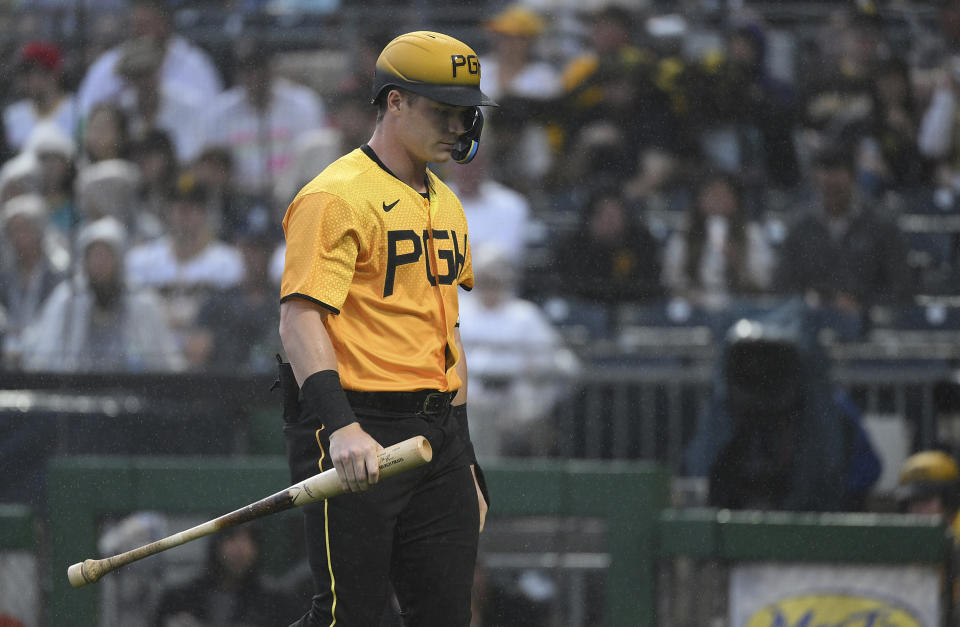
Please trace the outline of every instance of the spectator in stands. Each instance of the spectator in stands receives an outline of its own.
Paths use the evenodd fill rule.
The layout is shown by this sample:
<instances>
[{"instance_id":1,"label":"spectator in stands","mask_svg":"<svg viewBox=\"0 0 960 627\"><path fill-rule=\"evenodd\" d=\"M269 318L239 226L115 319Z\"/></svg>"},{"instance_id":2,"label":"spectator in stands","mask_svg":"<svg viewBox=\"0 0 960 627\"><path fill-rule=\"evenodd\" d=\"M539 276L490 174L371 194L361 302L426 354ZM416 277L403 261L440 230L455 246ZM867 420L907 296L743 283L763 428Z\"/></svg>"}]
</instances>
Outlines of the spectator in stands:
<instances>
[{"instance_id":1,"label":"spectator in stands","mask_svg":"<svg viewBox=\"0 0 960 627\"><path fill-rule=\"evenodd\" d=\"M243 281L235 287L208 296L201 306L197 319L199 328L197 342L206 345L205 369L233 372L265 373L274 371L276 364L273 356L282 350L277 329L279 325L279 310L276 304L276 289L269 279L268 265L277 237L272 237L264 216L262 221L252 219L236 236L237 245L242 255L245 272Z\"/></svg>"},{"instance_id":2,"label":"spectator in stands","mask_svg":"<svg viewBox=\"0 0 960 627\"><path fill-rule=\"evenodd\" d=\"M295 620L297 612L291 595L265 582L260 563L260 544L255 527L248 524L227 529L210 538L204 569L198 576L182 585L167 590L162 594L156 615L150 624L156 627L212 627L229 625L233 627L256 627L287 624Z\"/></svg>"},{"instance_id":3,"label":"spectator in stands","mask_svg":"<svg viewBox=\"0 0 960 627\"><path fill-rule=\"evenodd\" d=\"M939 60L948 61L951 57L960 59L960 2L956 0L941 0L935 3L937 12L927 24L934 28L930 31L918 33L917 37L912 38L910 43L915 46L911 51L911 56L917 58L936 56Z\"/></svg>"},{"instance_id":4,"label":"spectator in stands","mask_svg":"<svg viewBox=\"0 0 960 627\"><path fill-rule=\"evenodd\" d=\"M31 151L24 151L4 163L0 169L0 203L20 195L40 193L40 164L35 154Z\"/></svg>"},{"instance_id":5,"label":"spectator in stands","mask_svg":"<svg viewBox=\"0 0 960 627\"><path fill-rule=\"evenodd\" d=\"M773 285L784 292L804 295L826 305L848 312L863 312L874 304L902 302L910 296L909 273L904 239L896 224L887 220L856 194L855 161L851 148L835 145L823 149L814 158L814 181L820 200L792 225L779 251L780 260Z\"/></svg>"},{"instance_id":6,"label":"spectator in stands","mask_svg":"<svg viewBox=\"0 0 960 627\"><path fill-rule=\"evenodd\" d=\"M239 83L212 101L206 113L203 139L205 146L220 146L228 148L233 156L234 170L234 184L245 194L271 199L276 181L293 165L293 146L298 137L324 125L324 107L318 95L309 88L276 76L273 70L270 49L260 41L245 40L236 45L234 65Z\"/></svg>"},{"instance_id":7,"label":"spectator in stands","mask_svg":"<svg viewBox=\"0 0 960 627\"><path fill-rule=\"evenodd\" d=\"M931 165L922 155L918 147L919 117L914 99L910 67L901 58L891 58L880 62L870 78L872 105L861 147L860 186L864 192L878 198L887 190L901 191L914 188L930 181Z\"/></svg>"},{"instance_id":8,"label":"spectator in stands","mask_svg":"<svg viewBox=\"0 0 960 627\"><path fill-rule=\"evenodd\" d=\"M559 74L553 66L535 58L535 47L538 39L547 25L542 17L528 8L516 4L508 7L484 23L484 27L493 37L492 52L482 58L483 74L481 78L482 87L494 100L509 100L514 98L540 100L553 98L559 95L562 87Z\"/></svg>"},{"instance_id":9,"label":"spectator in stands","mask_svg":"<svg viewBox=\"0 0 960 627\"><path fill-rule=\"evenodd\" d=\"M490 242L498 245L514 267L516 272L522 276L530 213L529 203L523 195L490 177L490 152L481 150L469 164L450 167L449 183L460 199L468 220L471 247L478 247Z\"/></svg>"},{"instance_id":10,"label":"spectator in stands","mask_svg":"<svg viewBox=\"0 0 960 627\"><path fill-rule=\"evenodd\" d=\"M557 242L552 250L553 264L566 296L607 305L650 300L661 294L660 279L661 271L659 244L646 227L628 209L617 188L604 187L594 192L581 216L581 224L573 234Z\"/></svg>"},{"instance_id":11,"label":"spectator in stands","mask_svg":"<svg viewBox=\"0 0 960 627\"><path fill-rule=\"evenodd\" d=\"M211 146L204 149L196 159L193 165L189 170L195 178L198 186L208 190L211 205L210 209L219 220L217 232L219 238L225 241L233 241L238 232L244 229L252 211L262 213L261 219L269 220L269 205L258 198L252 198L243 193L233 184L234 176L234 164L232 152L227 147Z\"/></svg>"},{"instance_id":12,"label":"spectator in stands","mask_svg":"<svg viewBox=\"0 0 960 627\"><path fill-rule=\"evenodd\" d=\"M128 17L125 13L129 3L125 0L98 0L97 6L107 10L95 11L90 11L85 14L86 21L85 25L86 35L82 49L78 51L73 59L75 63L72 69L75 74L74 78L76 82L80 81L99 57L115 46L119 45L129 34Z\"/></svg>"},{"instance_id":13,"label":"spectator in stands","mask_svg":"<svg viewBox=\"0 0 960 627\"><path fill-rule=\"evenodd\" d=\"M960 129L957 114L960 97L960 53L958 56L944 60L942 66L936 72L934 89L929 102L921 118L917 141L920 154L934 163L934 172L933 179L937 186L960 193L960 142L956 141Z\"/></svg>"},{"instance_id":14,"label":"spectator in stands","mask_svg":"<svg viewBox=\"0 0 960 627\"><path fill-rule=\"evenodd\" d=\"M153 560L140 560L125 567L123 580L104 581L105 586L100 593L111 601L102 604L99 614L99 621L106 625L135 625L144 626L156 610L162 590L158 583L163 577L168 566L163 559ZM161 539L173 532L168 516L158 511L138 510L119 518L107 516L100 528L96 544L100 555L115 555ZM125 439L122 435L111 445L124 447ZM101 450L114 452L110 447Z\"/></svg>"},{"instance_id":15,"label":"spectator in stands","mask_svg":"<svg viewBox=\"0 0 960 627\"><path fill-rule=\"evenodd\" d=\"M350 90L337 92L331 96L328 102L328 109L330 126L340 134L341 146L344 150L351 150L364 144L369 138L375 125L376 115L376 108L368 107L369 87L366 83L362 86L349 83ZM376 65L374 60L369 67Z\"/></svg>"},{"instance_id":16,"label":"spectator in stands","mask_svg":"<svg viewBox=\"0 0 960 627\"><path fill-rule=\"evenodd\" d=\"M130 151L130 159L139 169L141 181L139 188L139 203L142 210L158 217L167 215L177 177L179 173L177 159L171 139L165 131L154 129L132 144Z\"/></svg>"},{"instance_id":17,"label":"spectator in stands","mask_svg":"<svg viewBox=\"0 0 960 627\"><path fill-rule=\"evenodd\" d=\"M240 252L234 247L215 238L216 217L211 211L209 191L198 185L191 173L186 173L178 179L167 225L167 234L132 248L126 257L128 278L134 285L151 287L160 291L167 322L175 333L177 346L181 347L190 365L202 364L208 352L207 344L197 329L197 315L202 302L213 293L234 287L242 281L244 274L243 260Z\"/></svg>"},{"instance_id":18,"label":"spectator in stands","mask_svg":"<svg viewBox=\"0 0 960 627\"><path fill-rule=\"evenodd\" d=\"M32 371L83 372L131 372L176 370L181 364L156 298L151 292L129 288L123 276L123 256L126 238L123 226L115 218L107 217L88 224L82 228L77 238L77 249L82 265L79 274L60 283L47 300L39 318L24 334L23 349L23 368Z\"/></svg>"},{"instance_id":19,"label":"spectator in stands","mask_svg":"<svg viewBox=\"0 0 960 627\"><path fill-rule=\"evenodd\" d=\"M536 58L536 45L546 26L544 19L533 11L518 4L506 8L483 25L492 36L492 50L481 57L481 88L502 107L488 112L488 121L491 130L496 157L494 177L522 190L534 188L552 166L552 152L545 123L547 109L562 92L562 85L558 69L546 62Z\"/></svg>"},{"instance_id":20,"label":"spectator in stands","mask_svg":"<svg viewBox=\"0 0 960 627\"><path fill-rule=\"evenodd\" d=\"M759 22L735 22L727 31L725 55L718 59L711 57L690 70L691 93L687 102L690 108L689 118L696 126L701 153L708 164L724 172L738 174L749 190L766 186L786 188L796 185L800 179L799 164L793 135L799 123L799 102L792 86L772 76L768 67L767 34Z\"/></svg>"},{"instance_id":21,"label":"spectator in stands","mask_svg":"<svg viewBox=\"0 0 960 627\"><path fill-rule=\"evenodd\" d=\"M44 241L44 234L47 227L47 208L42 197L35 195L22 195L6 201L0 214L0 230L3 253L0 257L0 309L6 310L6 331L2 353L7 367L15 367L20 361L22 334L25 328L37 318L44 302L57 284L63 279L66 260L49 254Z\"/></svg>"},{"instance_id":22,"label":"spectator in stands","mask_svg":"<svg viewBox=\"0 0 960 627\"><path fill-rule=\"evenodd\" d=\"M383 47L396 36L388 24L385 30L370 29L362 31L358 37L350 38L347 52L346 73L332 92L328 94L327 106L330 125L341 134L343 151L348 151L363 145L371 137L376 121L376 108L368 106L370 97L370 79L367 71L360 69L374 67Z\"/></svg>"},{"instance_id":23,"label":"spectator in stands","mask_svg":"<svg viewBox=\"0 0 960 627\"><path fill-rule=\"evenodd\" d=\"M653 50L636 46L633 38L636 32L634 15L629 10L609 4L591 15L591 51L572 60L562 74L564 90L558 123L564 135L562 156L558 165L559 183L580 181L602 175L622 180L644 174L639 167L654 155L671 164L684 147L682 117L683 97L676 79L683 70L683 62L673 56L661 56ZM658 187L672 171L671 167L655 168L658 177L633 186L631 197L643 197Z\"/></svg>"},{"instance_id":24,"label":"spectator in stands","mask_svg":"<svg viewBox=\"0 0 960 627\"><path fill-rule=\"evenodd\" d=\"M111 215L127 228L128 245L135 245L140 242L153 239L163 233L166 227L162 217L142 210L139 195L141 177L139 169L131 162L120 159L112 159L98 162L81 169L76 180L76 200L80 221L86 223Z\"/></svg>"},{"instance_id":25,"label":"spectator in stands","mask_svg":"<svg viewBox=\"0 0 960 627\"><path fill-rule=\"evenodd\" d=\"M200 124L202 109L207 103L191 92L161 83L160 71L163 60L163 48L159 42L149 36L127 41L121 48L115 73L122 78L124 86L116 101L127 115L131 137L135 142L145 138L150 132L158 130L165 132L171 138L179 163L187 163L195 156L201 143L197 135L203 130Z\"/></svg>"},{"instance_id":26,"label":"spectator in stands","mask_svg":"<svg viewBox=\"0 0 960 627\"><path fill-rule=\"evenodd\" d=\"M162 51L162 61L160 67L160 83L164 89L184 94L197 101L207 103L223 89L217 69L207 53L173 32L173 12L167 3L162 0L132 0L129 4L129 23L127 32L130 40L148 37L159 43ZM124 88L124 83L118 71L118 62L123 54L123 43L103 53L89 68L81 83L77 93L81 115L88 116L96 105L102 102L116 102Z\"/></svg>"},{"instance_id":27,"label":"spectator in stands","mask_svg":"<svg viewBox=\"0 0 960 627\"><path fill-rule=\"evenodd\" d=\"M278 179L274 187L273 204L277 211L277 220L282 222L282 215L290 201L300 189L342 154L366 142L362 139L360 144L350 147L345 146L343 134L339 128L331 127L322 127L302 134L292 142L292 157L290 165ZM361 104L362 110L367 110L366 104Z\"/></svg>"},{"instance_id":28,"label":"spectator in stands","mask_svg":"<svg viewBox=\"0 0 960 627\"><path fill-rule=\"evenodd\" d=\"M472 247L474 271L478 279L476 291L461 298L460 317L461 336L466 350L470 352L469 384L471 396L471 409L478 417L478 432L474 437L478 455L546 455L556 451L554 429L548 420L554 406L568 389L567 383L578 370L578 359L564 346L560 335L537 305L517 297L517 261L495 242Z\"/></svg>"},{"instance_id":29,"label":"spectator in stands","mask_svg":"<svg viewBox=\"0 0 960 627\"><path fill-rule=\"evenodd\" d=\"M70 138L74 137L78 129L78 113L74 96L63 89L62 83L63 57L61 49L54 43L35 41L24 46L20 53L20 72L23 98L6 106L3 112L4 129L8 148L18 150L24 147L32 131L38 124L46 122L54 125Z\"/></svg>"},{"instance_id":30,"label":"spectator in stands","mask_svg":"<svg viewBox=\"0 0 960 627\"><path fill-rule=\"evenodd\" d=\"M774 253L760 225L748 219L743 203L740 184L733 176L724 174L707 174L701 176L687 212L685 229L672 234L665 248L663 266L663 283L671 295L691 301L697 305L712 309L722 308L730 304L731 299L764 291L769 288L775 260Z\"/></svg>"},{"instance_id":31,"label":"spectator in stands","mask_svg":"<svg viewBox=\"0 0 960 627\"><path fill-rule=\"evenodd\" d=\"M71 235L78 219L74 199L76 145L74 141L57 126L47 123L43 123L35 127L28 140L27 149L35 154L39 165L39 191L43 196L49 209L49 222L65 235Z\"/></svg>"},{"instance_id":32,"label":"spectator in stands","mask_svg":"<svg viewBox=\"0 0 960 627\"><path fill-rule=\"evenodd\" d=\"M79 159L79 165L83 166L101 161L113 159L123 159L128 156L129 144L129 126L127 115L116 105L112 103L102 103L95 106L90 112L86 119L86 123L82 137L82 153Z\"/></svg>"},{"instance_id":33,"label":"spectator in stands","mask_svg":"<svg viewBox=\"0 0 960 627\"><path fill-rule=\"evenodd\" d=\"M917 514L932 514L942 516L945 522L952 528L955 538L960 538L960 519L957 515L960 508L960 470L955 459L947 452L940 450L925 450L916 453L907 458L901 466L895 495L899 507L903 512Z\"/></svg>"},{"instance_id":34,"label":"spectator in stands","mask_svg":"<svg viewBox=\"0 0 960 627\"><path fill-rule=\"evenodd\" d=\"M881 19L873 3L864 3L863 8L839 14L834 23L822 29L822 39L817 55L802 65L806 72L801 78L804 101L804 126L811 134L807 141L814 149L827 142L843 138L847 140L867 123L872 110L871 77L887 50Z\"/></svg>"}]
</instances>

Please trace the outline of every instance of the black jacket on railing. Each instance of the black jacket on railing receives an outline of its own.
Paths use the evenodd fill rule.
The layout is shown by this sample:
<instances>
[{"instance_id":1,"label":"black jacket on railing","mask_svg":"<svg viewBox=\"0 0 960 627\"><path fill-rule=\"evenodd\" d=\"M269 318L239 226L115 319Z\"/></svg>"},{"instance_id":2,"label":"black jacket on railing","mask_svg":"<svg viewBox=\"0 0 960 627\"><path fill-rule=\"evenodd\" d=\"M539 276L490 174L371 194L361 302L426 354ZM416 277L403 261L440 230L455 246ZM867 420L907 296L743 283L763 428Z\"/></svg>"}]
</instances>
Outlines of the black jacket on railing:
<instances>
[{"instance_id":1,"label":"black jacket on railing","mask_svg":"<svg viewBox=\"0 0 960 627\"><path fill-rule=\"evenodd\" d=\"M709 501L712 506L740 509L771 509L797 511L840 511L856 509L880 473L879 461L850 407L837 402L826 355L817 341L817 326L811 313L800 301L794 301L758 318L740 320L731 327L717 364L713 403L707 415L702 416L685 457L685 474L709 477Z\"/></svg>"}]
</instances>

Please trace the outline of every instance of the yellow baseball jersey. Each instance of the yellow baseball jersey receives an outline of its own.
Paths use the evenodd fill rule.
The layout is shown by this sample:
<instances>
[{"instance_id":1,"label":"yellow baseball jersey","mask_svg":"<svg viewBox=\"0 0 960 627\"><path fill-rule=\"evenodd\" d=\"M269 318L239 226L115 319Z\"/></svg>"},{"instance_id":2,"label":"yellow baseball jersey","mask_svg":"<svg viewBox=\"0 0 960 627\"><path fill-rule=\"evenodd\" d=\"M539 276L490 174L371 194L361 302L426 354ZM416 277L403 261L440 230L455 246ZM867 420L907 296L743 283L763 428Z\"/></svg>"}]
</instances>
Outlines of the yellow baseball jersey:
<instances>
[{"instance_id":1,"label":"yellow baseball jersey","mask_svg":"<svg viewBox=\"0 0 960 627\"><path fill-rule=\"evenodd\" d=\"M457 390L462 384L454 368L460 357L453 336L458 317L458 285L471 290L474 281L465 214L461 204L451 190L431 172L427 172L428 199L390 173L367 145L339 158L302 189L288 207L283 223L287 247L281 286L281 302L291 298L303 298L338 314L327 316L325 325L336 353L341 381L345 389L367 391Z\"/></svg>"}]
</instances>

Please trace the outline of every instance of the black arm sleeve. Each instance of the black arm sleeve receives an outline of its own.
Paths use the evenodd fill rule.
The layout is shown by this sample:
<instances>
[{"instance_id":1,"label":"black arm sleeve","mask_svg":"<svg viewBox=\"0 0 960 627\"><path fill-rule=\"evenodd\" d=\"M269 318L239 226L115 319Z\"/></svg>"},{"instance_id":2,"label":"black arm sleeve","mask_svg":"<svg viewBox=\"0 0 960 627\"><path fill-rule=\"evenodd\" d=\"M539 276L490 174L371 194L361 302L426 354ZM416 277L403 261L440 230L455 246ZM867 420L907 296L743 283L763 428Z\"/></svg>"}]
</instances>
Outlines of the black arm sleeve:
<instances>
[{"instance_id":1,"label":"black arm sleeve","mask_svg":"<svg viewBox=\"0 0 960 627\"><path fill-rule=\"evenodd\" d=\"M304 381L300 391L301 404L305 410L316 417L325 427L329 434L357 420L340 382L339 374L333 370L322 370L312 374Z\"/></svg>"}]
</instances>

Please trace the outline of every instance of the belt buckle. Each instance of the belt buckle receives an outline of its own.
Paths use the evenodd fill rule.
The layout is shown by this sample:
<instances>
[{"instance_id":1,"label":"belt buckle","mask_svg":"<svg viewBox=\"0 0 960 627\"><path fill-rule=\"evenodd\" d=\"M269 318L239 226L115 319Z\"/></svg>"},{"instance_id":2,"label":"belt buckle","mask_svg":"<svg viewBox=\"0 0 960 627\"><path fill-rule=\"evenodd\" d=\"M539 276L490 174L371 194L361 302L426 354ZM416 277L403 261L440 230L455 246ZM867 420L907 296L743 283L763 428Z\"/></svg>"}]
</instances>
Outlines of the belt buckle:
<instances>
[{"instance_id":1,"label":"belt buckle","mask_svg":"<svg viewBox=\"0 0 960 627\"><path fill-rule=\"evenodd\" d=\"M430 392L425 397L420 412L425 415L438 415L443 411L449 403L449 397L446 393L440 392Z\"/></svg>"}]
</instances>

